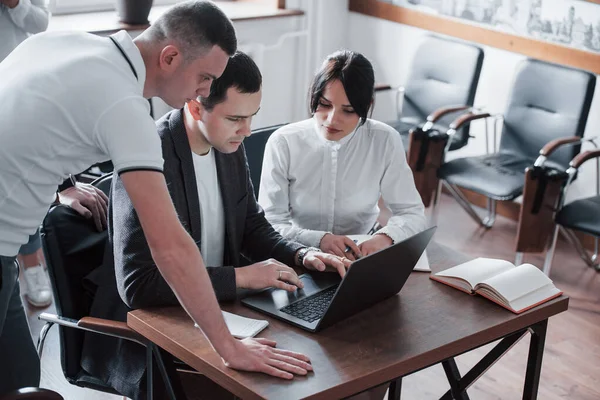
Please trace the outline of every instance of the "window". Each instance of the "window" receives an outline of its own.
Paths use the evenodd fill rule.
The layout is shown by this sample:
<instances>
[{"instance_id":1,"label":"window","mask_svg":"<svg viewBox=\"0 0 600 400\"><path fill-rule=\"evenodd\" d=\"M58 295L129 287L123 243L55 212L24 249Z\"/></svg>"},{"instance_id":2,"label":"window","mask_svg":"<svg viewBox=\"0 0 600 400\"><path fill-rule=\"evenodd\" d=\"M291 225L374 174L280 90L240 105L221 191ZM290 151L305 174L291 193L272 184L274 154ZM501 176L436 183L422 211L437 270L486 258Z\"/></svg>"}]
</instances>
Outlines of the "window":
<instances>
[{"instance_id":1,"label":"window","mask_svg":"<svg viewBox=\"0 0 600 400\"><path fill-rule=\"evenodd\" d=\"M115 10L115 0L58 0L54 10L54 14L63 14L84 12ZM166 5L176 3L183 0L154 0L153 5Z\"/></svg>"}]
</instances>

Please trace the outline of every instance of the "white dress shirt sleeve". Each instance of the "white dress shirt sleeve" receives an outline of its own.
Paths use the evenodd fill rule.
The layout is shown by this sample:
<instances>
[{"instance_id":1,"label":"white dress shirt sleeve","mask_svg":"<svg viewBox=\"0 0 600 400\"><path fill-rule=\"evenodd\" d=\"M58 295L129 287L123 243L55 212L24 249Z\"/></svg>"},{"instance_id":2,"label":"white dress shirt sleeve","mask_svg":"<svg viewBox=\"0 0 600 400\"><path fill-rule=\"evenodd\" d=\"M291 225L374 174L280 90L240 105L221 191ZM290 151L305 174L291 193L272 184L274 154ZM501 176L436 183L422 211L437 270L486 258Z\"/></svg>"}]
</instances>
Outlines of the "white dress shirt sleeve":
<instances>
[{"instance_id":1,"label":"white dress shirt sleeve","mask_svg":"<svg viewBox=\"0 0 600 400\"><path fill-rule=\"evenodd\" d=\"M385 155L386 168L381 183L381 192L384 202L391 211L392 215L388 222L387 226L375 232L388 235L396 243L424 230L426 226L426 219L424 213L424 206L420 196L415 186L412 172L407 162L400 135L395 132L388 139Z\"/></svg>"},{"instance_id":2,"label":"white dress shirt sleeve","mask_svg":"<svg viewBox=\"0 0 600 400\"><path fill-rule=\"evenodd\" d=\"M19 3L13 8L7 8L9 16L14 23L16 25L28 33L33 34L45 31L47 29L54 2L54 0L19 0Z\"/></svg>"},{"instance_id":3,"label":"white dress shirt sleeve","mask_svg":"<svg viewBox=\"0 0 600 400\"><path fill-rule=\"evenodd\" d=\"M289 194L290 190L289 174L290 150L284 138L276 132L271 136L266 145L263 162L259 193L259 203L263 208L267 219L275 229L284 237L308 246L319 247L322 237L329 232L315 230L303 229L292 223L291 211Z\"/></svg>"}]
</instances>

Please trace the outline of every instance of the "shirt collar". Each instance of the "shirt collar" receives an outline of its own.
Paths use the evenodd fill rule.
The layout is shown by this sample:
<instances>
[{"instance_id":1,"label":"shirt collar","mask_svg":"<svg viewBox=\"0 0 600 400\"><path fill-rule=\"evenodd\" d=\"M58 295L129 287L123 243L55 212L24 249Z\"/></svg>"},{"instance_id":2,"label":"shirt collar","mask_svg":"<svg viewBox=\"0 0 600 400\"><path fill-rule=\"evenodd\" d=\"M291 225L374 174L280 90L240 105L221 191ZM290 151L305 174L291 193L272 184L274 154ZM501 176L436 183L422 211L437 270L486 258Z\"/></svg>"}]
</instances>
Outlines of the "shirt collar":
<instances>
[{"instance_id":1,"label":"shirt collar","mask_svg":"<svg viewBox=\"0 0 600 400\"><path fill-rule=\"evenodd\" d=\"M320 133L319 128L317 121L313 117L313 123L314 131L319 139L327 146L333 149L338 150L351 140L355 135L359 127L360 121L352 132L348 135L338 141L334 141L328 140Z\"/></svg>"},{"instance_id":2,"label":"shirt collar","mask_svg":"<svg viewBox=\"0 0 600 400\"><path fill-rule=\"evenodd\" d=\"M119 44L133 65L135 69L138 76L138 83L143 93L144 86L146 77L146 67L140 52L138 48L134 43L132 37L124 30L122 30L112 35L111 35Z\"/></svg>"}]
</instances>

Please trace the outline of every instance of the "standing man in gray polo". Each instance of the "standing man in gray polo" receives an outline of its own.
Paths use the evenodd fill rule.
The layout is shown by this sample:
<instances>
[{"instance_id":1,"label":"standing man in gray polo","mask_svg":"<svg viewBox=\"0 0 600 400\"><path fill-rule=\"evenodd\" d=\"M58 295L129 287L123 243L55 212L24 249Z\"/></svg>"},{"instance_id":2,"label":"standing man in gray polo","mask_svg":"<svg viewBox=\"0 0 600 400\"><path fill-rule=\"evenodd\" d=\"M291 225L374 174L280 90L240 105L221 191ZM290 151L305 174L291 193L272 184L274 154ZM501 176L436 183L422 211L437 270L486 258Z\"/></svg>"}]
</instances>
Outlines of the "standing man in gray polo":
<instances>
[{"instance_id":1,"label":"standing man in gray polo","mask_svg":"<svg viewBox=\"0 0 600 400\"><path fill-rule=\"evenodd\" d=\"M235 32L231 22L217 6L207 1L187 1L173 7L133 41L124 31L107 38L81 33L43 33L27 39L0 64L0 232L0 262L2 278L0 299L0 395L20 387L39 385L39 364L19 295L15 257L20 247L40 224L50 204L57 200L68 203L85 201L84 206L93 211L99 221L106 222L105 199L98 191L91 192L78 187L70 188L71 198L56 195L56 187L70 174L78 173L92 164L111 159L135 208L156 264L184 308L199 325L227 366L235 369L260 372L291 380L295 374L305 375L312 368L306 356L274 347L276 343L263 339L235 340L229 333L223 319L203 261L197 246L178 220L162 174L163 163L160 142L146 99L157 95L173 108L181 108L187 100L208 95L212 81L221 75L237 46Z\"/></svg>"}]
</instances>

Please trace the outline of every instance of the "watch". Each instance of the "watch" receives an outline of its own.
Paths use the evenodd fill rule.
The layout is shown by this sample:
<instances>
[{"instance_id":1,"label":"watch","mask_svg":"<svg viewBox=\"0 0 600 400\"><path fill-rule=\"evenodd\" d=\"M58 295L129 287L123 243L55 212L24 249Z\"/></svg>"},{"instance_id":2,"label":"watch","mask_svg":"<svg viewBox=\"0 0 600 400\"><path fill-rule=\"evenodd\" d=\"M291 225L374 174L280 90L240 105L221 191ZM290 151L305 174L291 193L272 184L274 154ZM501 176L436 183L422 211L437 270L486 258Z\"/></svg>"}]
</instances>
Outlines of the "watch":
<instances>
[{"instance_id":1,"label":"watch","mask_svg":"<svg viewBox=\"0 0 600 400\"><path fill-rule=\"evenodd\" d=\"M319 252L321 250L320 249L313 247L305 247L298 250L297 257L298 264L299 266L303 266L303 262L305 257L308 252L313 251Z\"/></svg>"},{"instance_id":2,"label":"watch","mask_svg":"<svg viewBox=\"0 0 600 400\"><path fill-rule=\"evenodd\" d=\"M77 181L73 175L69 174L69 176L63 183L58 186L58 192L61 192L69 188L76 186Z\"/></svg>"}]
</instances>

